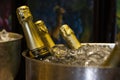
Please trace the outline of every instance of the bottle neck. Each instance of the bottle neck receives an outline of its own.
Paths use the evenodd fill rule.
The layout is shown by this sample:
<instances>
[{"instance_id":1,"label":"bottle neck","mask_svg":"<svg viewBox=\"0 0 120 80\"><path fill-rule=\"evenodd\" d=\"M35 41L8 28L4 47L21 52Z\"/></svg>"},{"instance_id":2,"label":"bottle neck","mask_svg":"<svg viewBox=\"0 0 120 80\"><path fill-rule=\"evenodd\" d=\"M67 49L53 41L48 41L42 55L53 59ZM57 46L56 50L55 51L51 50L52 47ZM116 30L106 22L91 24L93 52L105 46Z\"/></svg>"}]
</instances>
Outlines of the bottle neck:
<instances>
[{"instance_id":1,"label":"bottle neck","mask_svg":"<svg viewBox=\"0 0 120 80\"><path fill-rule=\"evenodd\" d=\"M80 48L81 45L74 33L72 29L66 24L65 24L61 26L60 30L60 34L61 34L63 38L67 43L71 49L76 49Z\"/></svg>"},{"instance_id":2,"label":"bottle neck","mask_svg":"<svg viewBox=\"0 0 120 80\"><path fill-rule=\"evenodd\" d=\"M39 35L36 30L35 27L35 26L31 19L28 20L23 22L22 25L25 36L28 48L31 50L38 48L40 48L44 46L44 45L40 37L39 36Z\"/></svg>"},{"instance_id":3,"label":"bottle neck","mask_svg":"<svg viewBox=\"0 0 120 80\"><path fill-rule=\"evenodd\" d=\"M45 35L41 35L42 39L43 39L44 43L46 46L46 47L51 48L55 46L55 44L51 37L48 33L43 34Z\"/></svg>"},{"instance_id":4,"label":"bottle neck","mask_svg":"<svg viewBox=\"0 0 120 80\"><path fill-rule=\"evenodd\" d=\"M48 47L48 49L53 47L54 45L55 47L55 44L50 35L49 34L48 30L43 21L41 20L39 20L35 22L35 24L40 36L46 47Z\"/></svg>"},{"instance_id":5,"label":"bottle neck","mask_svg":"<svg viewBox=\"0 0 120 80\"><path fill-rule=\"evenodd\" d=\"M64 37L64 38L68 44L71 49L76 49L80 48L81 44L80 43L74 34L71 34L71 35Z\"/></svg>"}]
</instances>

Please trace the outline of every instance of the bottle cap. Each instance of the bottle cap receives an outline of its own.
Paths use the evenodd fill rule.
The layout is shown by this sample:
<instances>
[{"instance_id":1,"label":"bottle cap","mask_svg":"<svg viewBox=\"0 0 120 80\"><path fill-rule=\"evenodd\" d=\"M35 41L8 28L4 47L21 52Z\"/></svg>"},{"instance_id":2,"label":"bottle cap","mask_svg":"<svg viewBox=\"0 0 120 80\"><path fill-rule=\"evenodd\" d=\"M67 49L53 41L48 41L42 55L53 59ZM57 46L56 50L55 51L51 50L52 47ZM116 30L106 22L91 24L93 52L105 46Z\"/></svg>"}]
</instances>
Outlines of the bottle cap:
<instances>
[{"instance_id":1,"label":"bottle cap","mask_svg":"<svg viewBox=\"0 0 120 80\"><path fill-rule=\"evenodd\" d=\"M20 23L25 21L30 18L32 18L32 15L30 11L29 7L24 5L25 6L22 6L18 7L16 11L18 19L20 22Z\"/></svg>"},{"instance_id":2,"label":"bottle cap","mask_svg":"<svg viewBox=\"0 0 120 80\"><path fill-rule=\"evenodd\" d=\"M35 24L37 27L40 33L43 34L48 33L48 29L47 28L42 20L39 20L35 22Z\"/></svg>"},{"instance_id":3,"label":"bottle cap","mask_svg":"<svg viewBox=\"0 0 120 80\"><path fill-rule=\"evenodd\" d=\"M66 24L62 25L60 29L60 33L64 36L71 36L69 35L74 34L73 30Z\"/></svg>"},{"instance_id":4,"label":"bottle cap","mask_svg":"<svg viewBox=\"0 0 120 80\"><path fill-rule=\"evenodd\" d=\"M74 33L72 29L67 25L65 24L66 25L62 25L60 29L60 34L61 34L63 38L67 43L71 49L78 49L81 45Z\"/></svg>"}]
</instances>

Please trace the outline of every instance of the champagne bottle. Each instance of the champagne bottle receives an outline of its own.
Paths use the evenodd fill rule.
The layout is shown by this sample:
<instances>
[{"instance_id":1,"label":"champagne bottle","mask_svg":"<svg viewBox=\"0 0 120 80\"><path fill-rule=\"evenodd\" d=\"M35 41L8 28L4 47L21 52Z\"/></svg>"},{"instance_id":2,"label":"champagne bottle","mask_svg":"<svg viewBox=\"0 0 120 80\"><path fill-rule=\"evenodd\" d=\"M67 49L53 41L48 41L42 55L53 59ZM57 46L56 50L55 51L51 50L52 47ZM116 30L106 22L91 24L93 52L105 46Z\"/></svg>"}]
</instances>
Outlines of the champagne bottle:
<instances>
[{"instance_id":1,"label":"champagne bottle","mask_svg":"<svg viewBox=\"0 0 120 80\"><path fill-rule=\"evenodd\" d=\"M39 34L45 45L48 49L49 51L53 56L60 57L67 54L67 51L68 49L65 45L61 44L55 44L50 35L46 26L42 20L39 20L35 22L35 24L38 30Z\"/></svg>"},{"instance_id":2,"label":"champagne bottle","mask_svg":"<svg viewBox=\"0 0 120 80\"><path fill-rule=\"evenodd\" d=\"M33 17L28 6L21 6L19 7L18 7L16 11L18 19L22 27L25 37L26 38L27 46L30 51L29 53L31 57L33 57L37 59L39 59L42 58L40 59L47 57L49 54L50 56L50 54L44 44L39 36L39 34L37 33L35 25L32 20L33 20Z\"/></svg>"},{"instance_id":3,"label":"champagne bottle","mask_svg":"<svg viewBox=\"0 0 120 80\"><path fill-rule=\"evenodd\" d=\"M35 22L35 24L37 28L41 38L44 43L47 48L48 46L48 49L53 47L54 45L55 47L55 44L50 35L49 34L48 30L46 26L42 20L39 20Z\"/></svg>"},{"instance_id":4,"label":"champagne bottle","mask_svg":"<svg viewBox=\"0 0 120 80\"><path fill-rule=\"evenodd\" d=\"M72 29L66 24L62 25L60 29L60 33L65 41L67 42L68 46L72 49L77 49L81 47L81 45L74 33Z\"/></svg>"},{"instance_id":5,"label":"champagne bottle","mask_svg":"<svg viewBox=\"0 0 120 80\"><path fill-rule=\"evenodd\" d=\"M107 59L103 62L102 66L107 67L119 67L120 63L120 35L118 35L117 39L118 37L118 39L115 44L115 46L110 54Z\"/></svg>"}]
</instances>

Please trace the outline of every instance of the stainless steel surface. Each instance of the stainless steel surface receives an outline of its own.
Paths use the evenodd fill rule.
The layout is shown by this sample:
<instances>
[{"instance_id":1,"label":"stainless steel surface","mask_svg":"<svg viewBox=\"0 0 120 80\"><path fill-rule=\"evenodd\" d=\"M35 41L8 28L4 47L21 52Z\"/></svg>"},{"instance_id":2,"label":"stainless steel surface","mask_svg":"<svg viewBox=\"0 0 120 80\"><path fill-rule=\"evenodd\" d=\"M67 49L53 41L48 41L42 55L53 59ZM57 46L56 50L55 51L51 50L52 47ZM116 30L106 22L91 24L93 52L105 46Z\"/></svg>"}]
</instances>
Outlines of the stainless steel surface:
<instances>
[{"instance_id":1,"label":"stainless steel surface","mask_svg":"<svg viewBox=\"0 0 120 80\"><path fill-rule=\"evenodd\" d=\"M43 62L38 60L32 59L26 56L27 52L28 51L25 51L22 53L25 58L26 62L26 80L119 80L120 78L120 68L116 68L100 67L84 67L72 65L58 64L46 62ZM115 45L113 44L110 46L112 47ZM103 45L105 44L100 44Z\"/></svg>"},{"instance_id":2,"label":"stainless steel surface","mask_svg":"<svg viewBox=\"0 0 120 80\"><path fill-rule=\"evenodd\" d=\"M20 56L21 50L21 43L22 35L14 33L9 33L10 38L14 38L14 40L8 41L0 42L0 80L14 80L15 77L18 71L19 66L20 62L20 60L21 54Z\"/></svg>"}]
</instances>

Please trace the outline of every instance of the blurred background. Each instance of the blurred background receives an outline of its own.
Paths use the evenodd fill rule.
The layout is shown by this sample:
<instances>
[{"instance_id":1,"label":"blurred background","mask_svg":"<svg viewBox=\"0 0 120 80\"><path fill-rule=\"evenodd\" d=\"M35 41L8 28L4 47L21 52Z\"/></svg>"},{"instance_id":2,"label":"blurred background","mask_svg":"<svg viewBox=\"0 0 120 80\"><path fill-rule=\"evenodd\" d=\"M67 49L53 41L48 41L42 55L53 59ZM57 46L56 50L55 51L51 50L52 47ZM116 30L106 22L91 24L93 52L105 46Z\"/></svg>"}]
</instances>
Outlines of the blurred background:
<instances>
[{"instance_id":1,"label":"blurred background","mask_svg":"<svg viewBox=\"0 0 120 80\"><path fill-rule=\"evenodd\" d=\"M44 21L46 25L49 30L49 32L56 44L59 43L64 43L64 41L59 34L59 27L63 24L67 24L72 28L75 33L75 34L80 42L90 42L107 43L111 43L115 42L116 38L116 35L120 33L120 1L118 0L1 0L0 3L0 30L5 29L8 31L10 31L22 34L23 35L24 35L20 24L19 23L16 16L16 8L23 5L27 5L29 6L33 16L33 20L34 22L40 19ZM25 72L24 67L25 65L24 60L22 57L21 66L19 72L16 78L16 80L24 80L25 78ZM23 37L22 44L22 51L26 49L26 43Z\"/></svg>"},{"instance_id":2,"label":"blurred background","mask_svg":"<svg viewBox=\"0 0 120 80\"><path fill-rule=\"evenodd\" d=\"M79 41L84 42L114 42L115 38L115 34L119 32L119 23L120 25L119 18L119 5L120 1L117 1L117 6L116 4L116 0L93 0L68 0L70 1L64 0L33 0L16 0L2 0L0 4L0 30L5 29L8 31L21 32L18 28L20 28L16 16L16 8L22 5L28 5L33 15L33 21L38 21L36 20L42 19L45 23L48 29L50 34L56 43L61 43L63 42L60 37L59 34L59 27L63 24L67 24L74 30L75 34L79 40ZM117 12L116 10L117 8ZM19 27L16 27L17 26Z\"/></svg>"},{"instance_id":3,"label":"blurred background","mask_svg":"<svg viewBox=\"0 0 120 80\"><path fill-rule=\"evenodd\" d=\"M52 1L48 0L40 0L42 1L38 0L32 1L33 0L28 0L28 2L27 2L31 9L32 13L34 17L34 21L41 19L44 21L45 21L45 23L49 30L49 32L56 43L63 43L63 40L60 38L59 33L59 27L64 24L68 24L73 30L75 33L75 34L80 41L85 42L91 41L91 37L93 26L93 0L73 0L69 1L63 0L50 0ZM33 4L34 3L36 4Z\"/></svg>"}]
</instances>

